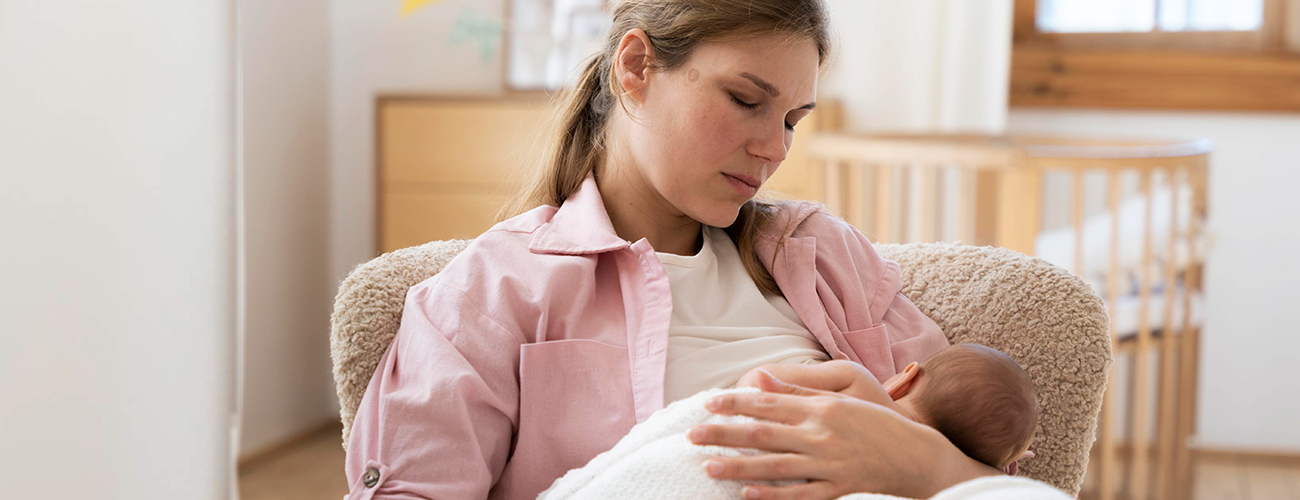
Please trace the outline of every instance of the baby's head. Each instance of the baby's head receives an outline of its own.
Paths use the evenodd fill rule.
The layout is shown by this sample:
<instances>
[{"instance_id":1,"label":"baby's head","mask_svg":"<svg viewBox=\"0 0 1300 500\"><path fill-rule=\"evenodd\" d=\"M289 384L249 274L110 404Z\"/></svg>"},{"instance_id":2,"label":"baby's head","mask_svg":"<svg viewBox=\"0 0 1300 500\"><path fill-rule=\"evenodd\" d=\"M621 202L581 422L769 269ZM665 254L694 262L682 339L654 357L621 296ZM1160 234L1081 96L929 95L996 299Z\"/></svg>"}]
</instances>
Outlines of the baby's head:
<instances>
[{"instance_id":1,"label":"baby's head","mask_svg":"<svg viewBox=\"0 0 1300 500\"><path fill-rule=\"evenodd\" d=\"M1008 356L996 350L977 344L957 344L938 352L920 364L913 364L885 384L896 403L909 409L919 421L938 430L968 456L993 467L1003 469L1021 457L1031 443L1037 424L1038 410L1033 386L1027 374Z\"/></svg>"}]
</instances>

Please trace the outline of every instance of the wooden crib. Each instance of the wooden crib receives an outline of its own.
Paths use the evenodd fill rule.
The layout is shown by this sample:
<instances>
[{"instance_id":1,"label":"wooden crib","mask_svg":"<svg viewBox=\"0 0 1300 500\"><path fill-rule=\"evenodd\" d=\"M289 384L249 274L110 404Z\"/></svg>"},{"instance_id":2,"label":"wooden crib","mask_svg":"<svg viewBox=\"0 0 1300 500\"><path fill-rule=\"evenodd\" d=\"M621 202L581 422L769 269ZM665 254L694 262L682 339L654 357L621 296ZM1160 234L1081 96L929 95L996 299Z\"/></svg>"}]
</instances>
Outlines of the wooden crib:
<instances>
[{"instance_id":1,"label":"wooden crib","mask_svg":"<svg viewBox=\"0 0 1300 500\"><path fill-rule=\"evenodd\" d=\"M1090 280L1106 300L1112 319L1111 333L1117 362L1106 391L1090 477L1081 496L1104 499L1119 498L1187 499L1190 494L1191 466L1188 442L1194 426L1199 327L1195 317L1202 284L1202 229L1207 213L1206 181L1209 146L1207 141L1133 141L963 135L858 135L819 131L806 140L810 194L879 242L955 241L1004 247L1040 257L1051 249L1052 260ZM1120 326L1121 318L1135 318L1136 326ZM1136 283L1131 292L1123 289L1126 276ZM1136 305L1136 311L1119 310L1124 305Z\"/></svg>"}]
</instances>

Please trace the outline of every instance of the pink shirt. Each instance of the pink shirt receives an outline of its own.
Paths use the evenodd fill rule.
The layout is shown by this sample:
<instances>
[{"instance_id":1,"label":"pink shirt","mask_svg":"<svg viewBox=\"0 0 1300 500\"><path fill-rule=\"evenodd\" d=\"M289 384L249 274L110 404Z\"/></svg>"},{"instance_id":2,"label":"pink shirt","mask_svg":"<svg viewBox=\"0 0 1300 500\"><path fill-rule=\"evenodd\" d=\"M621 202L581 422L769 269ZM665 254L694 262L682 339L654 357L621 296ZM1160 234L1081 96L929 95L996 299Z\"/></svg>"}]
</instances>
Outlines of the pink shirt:
<instances>
[{"instance_id":1,"label":"pink shirt","mask_svg":"<svg viewBox=\"0 0 1300 500\"><path fill-rule=\"evenodd\" d=\"M542 206L499 224L479 237L440 273L409 290L399 331L378 366L357 411L347 453L346 474L352 491L347 499L533 499L557 478L610 448L635 425L663 406L664 367L672 303L667 275L646 239L631 244L616 235L591 176L560 208ZM755 248L801 320L832 357L862 363L879 381L949 345L940 329L899 292L901 284L898 264L880 258L862 234L839 218L820 212L816 204L792 204L770 227L786 230L761 235ZM788 237L777 253L777 240Z\"/></svg>"}]
</instances>

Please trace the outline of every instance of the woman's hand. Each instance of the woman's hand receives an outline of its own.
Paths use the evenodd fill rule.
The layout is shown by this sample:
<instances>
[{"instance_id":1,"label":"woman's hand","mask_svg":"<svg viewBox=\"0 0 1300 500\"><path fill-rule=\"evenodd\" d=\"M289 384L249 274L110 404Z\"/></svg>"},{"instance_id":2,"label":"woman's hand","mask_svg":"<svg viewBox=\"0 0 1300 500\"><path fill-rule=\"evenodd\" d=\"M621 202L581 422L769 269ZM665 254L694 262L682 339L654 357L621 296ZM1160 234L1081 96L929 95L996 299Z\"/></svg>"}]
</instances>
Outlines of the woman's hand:
<instances>
[{"instance_id":1,"label":"woman's hand","mask_svg":"<svg viewBox=\"0 0 1300 500\"><path fill-rule=\"evenodd\" d=\"M760 366L748 372L736 383L734 387L750 387L761 388L762 381L767 375L788 384L819 391L833 392L877 403L890 401L889 396L878 381L861 365L845 360L834 360L815 364L769 364Z\"/></svg>"},{"instance_id":2,"label":"woman's hand","mask_svg":"<svg viewBox=\"0 0 1300 500\"><path fill-rule=\"evenodd\" d=\"M964 480L1000 473L965 456L940 433L880 405L834 393L809 389L785 383L767 374L760 378L759 388L764 392L720 395L705 404L713 413L746 415L769 422L722 425L699 425L687 434L695 444L750 448L772 452L760 456L711 458L705 465L710 476L720 479L776 481L808 479L808 483L785 486L756 485L745 488L746 499L830 499L857 492L883 493L923 499Z\"/></svg>"}]
</instances>

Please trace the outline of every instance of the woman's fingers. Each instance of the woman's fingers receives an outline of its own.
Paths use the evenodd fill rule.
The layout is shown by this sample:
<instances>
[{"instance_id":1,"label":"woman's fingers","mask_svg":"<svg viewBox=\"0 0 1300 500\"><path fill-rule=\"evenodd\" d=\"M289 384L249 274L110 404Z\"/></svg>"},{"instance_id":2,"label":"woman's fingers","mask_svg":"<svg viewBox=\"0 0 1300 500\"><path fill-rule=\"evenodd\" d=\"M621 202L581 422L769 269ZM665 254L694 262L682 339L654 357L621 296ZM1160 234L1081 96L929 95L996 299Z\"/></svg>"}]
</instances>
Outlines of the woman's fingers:
<instances>
[{"instance_id":1,"label":"woman's fingers","mask_svg":"<svg viewBox=\"0 0 1300 500\"><path fill-rule=\"evenodd\" d=\"M806 438L806 430L786 425L766 422L754 422L742 424L710 425L698 425L688 431L688 438L693 444L749 448L778 453L796 452L801 453L809 451L811 446Z\"/></svg>"},{"instance_id":2,"label":"woman's fingers","mask_svg":"<svg viewBox=\"0 0 1300 500\"><path fill-rule=\"evenodd\" d=\"M706 460L704 466L707 474L716 479L739 480L765 480L772 481L818 479L819 475L806 456L787 453L777 453L764 455L737 457L717 457Z\"/></svg>"},{"instance_id":3,"label":"woman's fingers","mask_svg":"<svg viewBox=\"0 0 1300 500\"><path fill-rule=\"evenodd\" d=\"M752 485L746 487L743 491L744 498L748 500L826 500L843 496L837 493L832 483L825 481L811 481L807 483L784 486Z\"/></svg>"},{"instance_id":4,"label":"woman's fingers","mask_svg":"<svg viewBox=\"0 0 1300 500\"><path fill-rule=\"evenodd\" d=\"M831 394L830 392L805 387L785 382L776 377L769 370L759 369L755 386L764 392L768 392L801 396L813 396Z\"/></svg>"},{"instance_id":5,"label":"woman's fingers","mask_svg":"<svg viewBox=\"0 0 1300 500\"><path fill-rule=\"evenodd\" d=\"M839 394L811 390L804 388L797 388L801 391L813 391L797 394L773 392L768 391L724 394L712 398L705 402L705 408L714 414L731 415L744 415L756 418L793 425L797 425L803 422L828 400L842 398Z\"/></svg>"},{"instance_id":6,"label":"woman's fingers","mask_svg":"<svg viewBox=\"0 0 1300 500\"><path fill-rule=\"evenodd\" d=\"M718 395L712 412L726 414L743 414L770 421L752 424L703 425L695 427L704 434L690 439L697 443L756 449L800 456L806 460L806 471L795 469L796 465L790 465L778 475L753 457L719 457L722 470L713 477L747 477L754 480L804 479L827 484L822 490L794 487L758 487L759 498L797 498L799 494L820 500L852 492L879 492L911 498L928 498L944 488L979 476L999 474L995 470L967 457L936 430L911 420L884 406L840 394L805 396L774 392L751 392Z\"/></svg>"}]
</instances>

